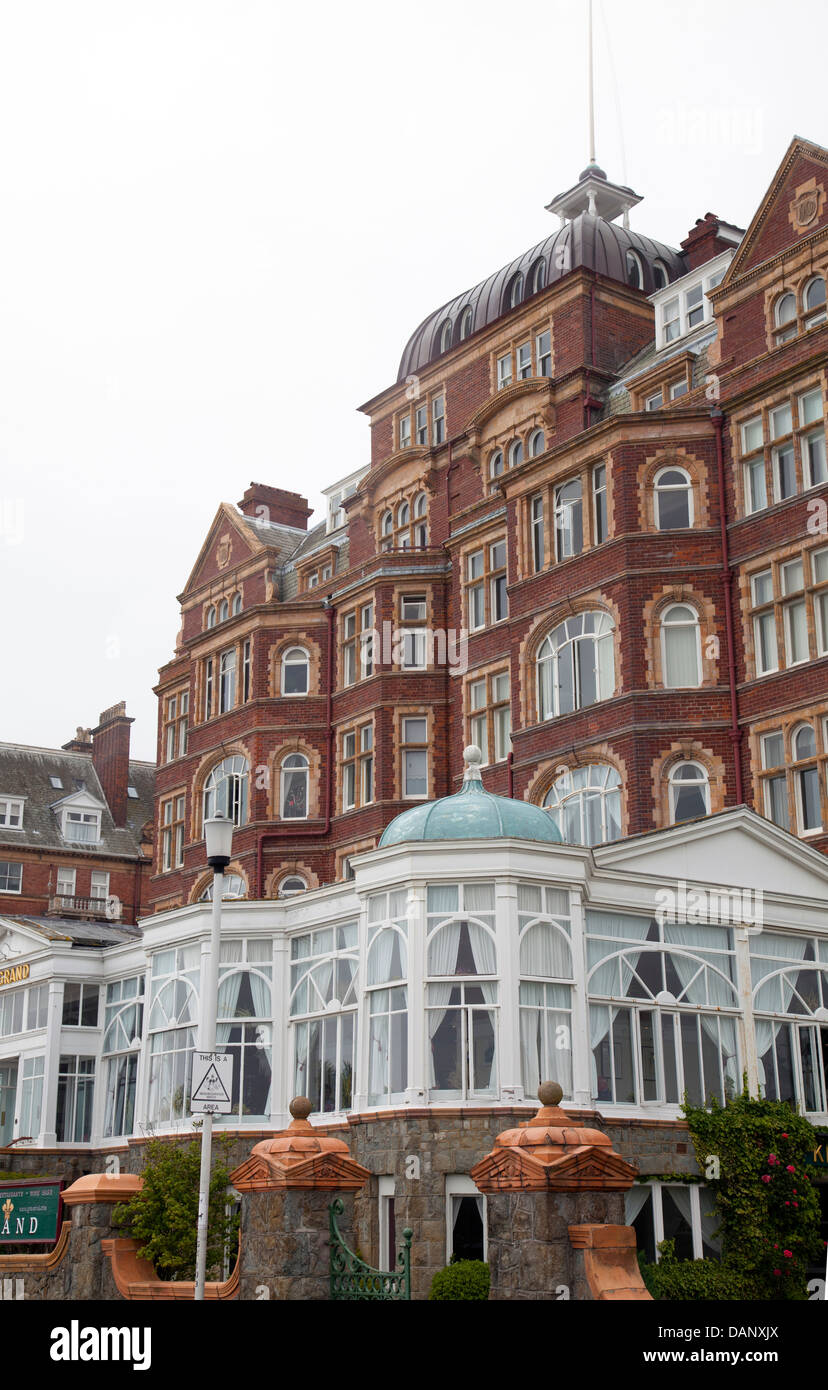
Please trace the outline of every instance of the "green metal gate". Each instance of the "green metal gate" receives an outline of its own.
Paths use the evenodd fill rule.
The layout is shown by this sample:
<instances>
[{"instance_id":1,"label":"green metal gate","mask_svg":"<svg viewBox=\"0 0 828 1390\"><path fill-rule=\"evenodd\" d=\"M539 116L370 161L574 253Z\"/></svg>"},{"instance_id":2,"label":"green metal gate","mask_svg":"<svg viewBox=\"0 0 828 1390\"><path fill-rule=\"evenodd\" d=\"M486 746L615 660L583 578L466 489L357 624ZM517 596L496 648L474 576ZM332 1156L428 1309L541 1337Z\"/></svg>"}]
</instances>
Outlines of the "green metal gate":
<instances>
[{"instance_id":1,"label":"green metal gate","mask_svg":"<svg viewBox=\"0 0 828 1390\"><path fill-rule=\"evenodd\" d=\"M372 1268L349 1248L341 1236L337 1222L344 1212L344 1202L336 1197L329 1206L330 1252L330 1280L331 1300L338 1301L376 1300L393 1301L411 1299L410 1264L412 1233L410 1228L404 1228L402 1246L397 1257L398 1271L383 1271Z\"/></svg>"}]
</instances>

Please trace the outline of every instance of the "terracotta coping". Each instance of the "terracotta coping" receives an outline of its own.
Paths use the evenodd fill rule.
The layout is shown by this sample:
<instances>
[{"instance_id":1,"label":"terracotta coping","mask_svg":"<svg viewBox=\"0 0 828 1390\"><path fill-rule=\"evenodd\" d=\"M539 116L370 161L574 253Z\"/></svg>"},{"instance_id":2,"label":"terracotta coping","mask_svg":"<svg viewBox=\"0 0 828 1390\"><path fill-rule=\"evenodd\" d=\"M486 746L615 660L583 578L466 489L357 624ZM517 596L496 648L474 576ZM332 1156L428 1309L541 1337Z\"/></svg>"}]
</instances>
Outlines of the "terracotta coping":
<instances>
[{"instance_id":1,"label":"terracotta coping","mask_svg":"<svg viewBox=\"0 0 828 1390\"><path fill-rule=\"evenodd\" d=\"M101 1248L110 1261L114 1281L122 1299L134 1301L166 1301L175 1300L194 1302L194 1281L164 1281L159 1279L151 1263L138 1257L136 1241L127 1237L102 1239ZM237 1298L240 1273L240 1261L236 1260L236 1268L225 1282L206 1282L204 1300L232 1300Z\"/></svg>"},{"instance_id":2,"label":"terracotta coping","mask_svg":"<svg viewBox=\"0 0 828 1390\"><path fill-rule=\"evenodd\" d=\"M582 1225L568 1227L570 1241L574 1249L583 1251L584 1272L593 1298L597 1301L653 1301L643 1281L637 1259L635 1230L631 1227L616 1225Z\"/></svg>"},{"instance_id":3,"label":"terracotta coping","mask_svg":"<svg viewBox=\"0 0 828 1390\"><path fill-rule=\"evenodd\" d=\"M77 1204L112 1203L127 1201L143 1188L143 1178L133 1174L89 1174L80 1178L62 1193L63 1203L70 1207Z\"/></svg>"}]
</instances>

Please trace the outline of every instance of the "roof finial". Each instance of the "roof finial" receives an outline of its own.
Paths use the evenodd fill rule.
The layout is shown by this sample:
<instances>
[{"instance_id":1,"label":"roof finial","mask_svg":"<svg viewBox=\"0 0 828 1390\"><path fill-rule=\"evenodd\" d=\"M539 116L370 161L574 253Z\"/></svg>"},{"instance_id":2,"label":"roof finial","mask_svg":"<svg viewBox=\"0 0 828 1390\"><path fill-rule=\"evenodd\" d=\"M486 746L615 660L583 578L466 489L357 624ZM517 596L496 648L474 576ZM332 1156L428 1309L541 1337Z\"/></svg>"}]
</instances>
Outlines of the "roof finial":
<instances>
[{"instance_id":1,"label":"roof finial","mask_svg":"<svg viewBox=\"0 0 828 1390\"><path fill-rule=\"evenodd\" d=\"M480 748L472 744L464 749L463 756L465 765L464 778L464 784L475 783L482 784L480 766L483 756Z\"/></svg>"}]
</instances>

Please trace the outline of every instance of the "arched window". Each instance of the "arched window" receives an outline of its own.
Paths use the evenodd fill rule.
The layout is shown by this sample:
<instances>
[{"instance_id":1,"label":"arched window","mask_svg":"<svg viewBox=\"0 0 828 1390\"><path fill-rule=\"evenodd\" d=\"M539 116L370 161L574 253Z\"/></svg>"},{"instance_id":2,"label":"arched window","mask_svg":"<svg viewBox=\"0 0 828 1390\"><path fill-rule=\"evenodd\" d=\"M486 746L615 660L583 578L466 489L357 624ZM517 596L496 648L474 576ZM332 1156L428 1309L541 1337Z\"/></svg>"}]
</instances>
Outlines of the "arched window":
<instances>
[{"instance_id":1,"label":"arched window","mask_svg":"<svg viewBox=\"0 0 828 1390\"><path fill-rule=\"evenodd\" d=\"M776 302L774 310L774 318L776 326L780 331L776 333L776 343L781 344L794 338L797 334L796 317L796 302L794 294L786 291Z\"/></svg>"},{"instance_id":2,"label":"arched window","mask_svg":"<svg viewBox=\"0 0 828 1390\"><path fill-rule=\"evenodd\" d=\"M247 895L247 886L242 876L236 873L224 874L224 881L222 895L222 900L244 899ZM213 901L213 877L209 881L199 896L199 902Z\"/></svg>"},{"instance_id":3,"label":"arched window","mask_svg":"<svg viewBox=\"0 0 828 1390\"><path fill-rule=\"evenodd\" d=\"M669 798L670 824L676 824L710 814L710 795L708 772L701 764L691 761L682 761L674 764L669 774Z\"/></svg>"},{"instance_id":4,"label":"arched window","mask_svg":"<svg viewBox=\"0 0 828 1390\"><path fill-rule=\"evenodd\" d=\"M222 599L219 609L219 621L226 621L229 616L229 604L227 599Z\"/></svg>"},{"instance_id":5,"label":"arched window","mask_svg":"<svg viewBox=\"0 0 828 1390\"><path fill-rule=\"evenodd\" d=\"M513 308L522 302L524 295L524 278L521 272L514 276L511 282L509 294L509 306Z\"/></svg>"},{"instance_id":6,"label":"arched window","mask_svg":"<svg viewBox=\"0 0 828 1390\"><path fill-rule=\"evenodd\" d=\"M282 819L305 819L308 815L308 797L309 765L307 757L301 754L291 754L284 758L281 767L281 793L280 798Z\"/></svg>"},{"instance_id":7,"label":"arched window","mask_svg":"<svg viewBox=\"0 0 828 1390\"><path fill-rule=\"evenodd\" d=\"M545 638L538 651L538 702L540 719L548 719L611 697L615 689L614 648L614 625L608 613L591 610L566 619Z\"/></svg>"},{"instance_id":8,"label":"arched window","mask_svg":"<svg viewBox=\"0 0 828 1390\"><path fill-rule=\"evenodd\" d=\"M207 611L206 618L206 625L208 629L214 627L216 622L216 610L214 606L210 606Z\"/></svg>"},{"instance_id":9,"label":"arched window","mask_svg":"<svg viewBox=\"0 0 828 1390\"><path fill-rule=\"evenodd\" d=\"M693 525L694 516L692 483L689 475L683 468L664 468L657 473L655 479L655 522L658 530L686 529Z\"/></svg>"},{"instance_id":10,"label":"arched window","mask_svg":"<svg viewBox=\"0 0 828 1390\"><path fill-rule=\"evenodd\" d=\"M824 279L820 276L816 276L807 283L803 296L803 309L806 316L805 327L810 328L826 321L826 288Z\"/></svg>"},{"instance_id":11,"label":"arched window","mask_svg":"<svg viewBox=\"0 0 828 1390\"><path fill-rule=\"evenodd\" d=\"M205 820L219 814L233 820L236 825L244 825L247 820L248 796L248 763L244 755L233 755L225 758L211 769L205 781L203 796L203 816Z\"/></svg>"},{"instance_id":12,"label":"arched window","mask_svg":"<svg viewBox=\"0 0 828 1390\"><path fill-rule=\"evenodd\" d=\"M397 527L410 524L410 510L409 503L404 500L399 505L397 511Z\"/></svg>"},{"instance_id":13,"label":"arched window","mask_svg":"<svg viewBox=\"0 0 828 1390\"><path fill-rule=\"evenodd\" d=\"M298 647L287 649L282 658L282 668L281 691L283 695L303 695L309 692L309 655L305 649Z\"/></svg>"},{"instance_id":14,"label":"arched window","mask_svg":"<svg viewBox=\"0 0 828 1390\"><path fill-rule=\"evenodd\" d=\"M536 429L531 434L529 440L529 457L536 457L543 453L545 449L545 437L543 429Z\"/></svg>"},{"instance_id":15,"label":"arched window","mask_svg":"<svg viewBox=\"0 0 828 1390\"><path fill-rule=\"evenodd\" d=\"M643 291L644 285L643 268L641 260L638 254L632 250L627 250L626 255L626 263L627 281L630 286Z\"/></svg>"},{"instance_id":16,"label":"arched window","mask_svg":"<svg viewBox=\"0 0 828 1390\"><path fill-rule=\"evenodd\" d=\"M392 549L393 544L393 536L394 524L392 511L388 510L383 515L381 523L382 548L384 551Z\"/></svg>"},{"instance_id":17,"label":"arched window","mask_svg":"<svg viewBox=\"0 0 828 1390\"><path fill-rule=\"evenodd\" d=\"M463 312L460 323L460 341L464 340L473 332L473 310L469 305Z\"/></svg>"},{"instance_id":18,"label":"arched window","mask_svg":"<svg viewBox=\"0 0 828 1390\"><path fill-rule=\"evenodd\" d=\"M452 342L452 324L450 318L443 322L439 332L439 352L443 353L450 349Z\"/></svg>"},{"instance_id":19,"label":"arched window","mask_svg":"<svg viewBox=\"0 0 828 1390\"><path fill-rule=\"evenodd\" d=\"M289 1007L294 1058L293 1085L295 1094L309 1096L317 1113L351 1109L355 1087L356 1014L358 999L358 922L323 927L291 938L291 993Z\"/></svg>"},{"instance_id":20,"label":"arched window","mask_svg":"<svg viewBox=\"0 0 828 1390\"><path fill-rule=\"evenodd\" d=\"M519 466L523 461L524 453L522 440L518 439L509 444L509 468L513 468Z\"/></svg>"},{"instance_id":21,"label":"arched window","mask_svg":"<svg viewBox=\"0 0 828 1390\"><path fill-rule=\"evenodd\" d=\"M302 876L293 874L285 877L279 884L277 896L280 898L286 898L307 891L307 884L305 880Z\"/></svg>"},{"instance_id":22,"label":"arched window","mask_svg":"<svg viewBox=\"0 0 828 1390\"><path fill-rule=\"evenodd\" d=\"M535 264L531 276L531 291L533 294L538 292L545 288L546 282L546 263L544 259L539 259Z\"/></svg>"},{"instance_id":23,"label":"arched window","mask_svg":"<svg viewBox=\"0 0 828 1390\"><path fill-rule=\"evenodd\" d=\"M413 505L415 543L416 547L426 547L428 543L427 508L427 495L422 491L415 496Z\"/></svg>"},{"instance_id":24,"label":"arched window","mask_svg":"<svg viewBox=\"0 0 828 1390\"><path fill-rule=\"evenodd\" d=\"M609 765L596 764L576 768L565 773L556 780L543 800L566 843L592 846L617 840L621 835L621 778L616 769Z\"/></svg>"},{"instance_id":25,"label":"arched window","mask_svg":"<svg viewBox=\"0 0 828 1390\"><path fill-rule=\"evenodd\" d=\"M690 606L683 604L672 604L664 611L661 618L662 666L664 687L674 688L697 687L701 684L701 645L698 613Z\"/></svg>"},{"instance_id":26,"label":"arched window","mask_svg":"<svg viewBox=\"0 0 828 1390\"><path fill-rule=\"evenodd\" d=\"M502 450L498 449L490 456L489 465L490 491L497 491L497 479L505 472L504 459Z\"/></svg>"},{"instance_id":27,"label":"arched window","mask_svg":"<svg viewBox=\"0 0 828 1390\"><path fill-rule=\"evenodd\" d=\"M667 269L663 262L657 259L653 264L653 272L656 288L657 289L665 288L669 282L669 277Z\"/></svg>"},{"instance_id":28,"label":"arched window","mask_svg":"<svg viewBox=\"0 0 828 1390\"><path fill-rule=\"evenodd\" d=\"M818 765L816 761L817 749L815 733L812 724L802 723L793 730L791 738L795 799L798 832L801 834L821 830L822 822Z\"/></svg>"},{"instance_id":29,"label":"arched window","mask_svg":"<svg viewBox=\"0 0 828 1390\"><path fill-rule=\"evenodd\" d=\"M240 593L236 593L233 598L232 605L232 615L238 615L242 610L242 597Z\"/></svg>"}]
</instances>

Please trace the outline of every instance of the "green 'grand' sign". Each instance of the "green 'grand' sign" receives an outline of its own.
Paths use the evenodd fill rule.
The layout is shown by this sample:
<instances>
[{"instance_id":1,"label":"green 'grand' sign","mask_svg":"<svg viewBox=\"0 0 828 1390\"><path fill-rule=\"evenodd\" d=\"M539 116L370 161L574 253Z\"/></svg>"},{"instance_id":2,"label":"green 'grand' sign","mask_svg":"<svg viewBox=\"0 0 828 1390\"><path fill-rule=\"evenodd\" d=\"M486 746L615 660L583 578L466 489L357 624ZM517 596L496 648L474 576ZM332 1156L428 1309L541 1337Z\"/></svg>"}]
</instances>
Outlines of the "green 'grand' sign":
<instances>
[{"instance_id":1,"label":"green 'grand' sign","mask_svg":"<svg viewBox=\"0 0 828 1390\"><path fill-rule=\"evenodd\" d=\"M62 1202L61 1195L62 1182L49 1180L45 1182L34 1181L27 1184L0 1183L0 1245L12 1243L43 1244L55 1242L58 1234Z\"/></svg>"}]
</instances>

